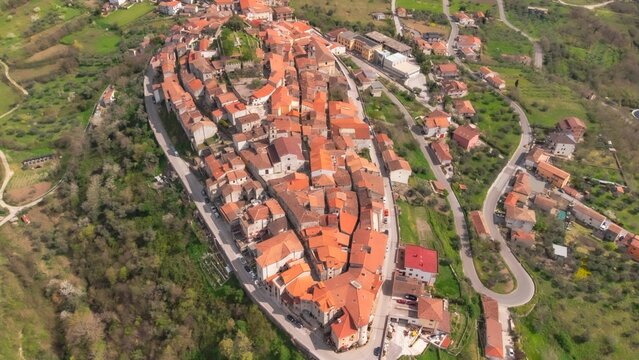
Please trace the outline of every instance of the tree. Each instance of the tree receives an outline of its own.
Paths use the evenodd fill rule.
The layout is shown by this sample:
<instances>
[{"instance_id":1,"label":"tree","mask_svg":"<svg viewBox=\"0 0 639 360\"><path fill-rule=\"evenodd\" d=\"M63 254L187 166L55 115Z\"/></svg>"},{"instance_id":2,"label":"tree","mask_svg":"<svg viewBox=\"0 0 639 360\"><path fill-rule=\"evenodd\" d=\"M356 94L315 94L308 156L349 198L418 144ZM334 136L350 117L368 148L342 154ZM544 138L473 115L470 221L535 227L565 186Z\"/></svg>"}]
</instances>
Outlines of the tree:
<instances>
[{"instance_id":1,"label":"tree","mask_svg":"<svg viewBox=\"0 0 639 360\"><path fill-rule=\"evenodd\" d=\"M226 25L228 28L234 31L240 31L244 29L245 25L244 21L238 15L234 15L227 21Z\"/></svg>"}]
</instances>

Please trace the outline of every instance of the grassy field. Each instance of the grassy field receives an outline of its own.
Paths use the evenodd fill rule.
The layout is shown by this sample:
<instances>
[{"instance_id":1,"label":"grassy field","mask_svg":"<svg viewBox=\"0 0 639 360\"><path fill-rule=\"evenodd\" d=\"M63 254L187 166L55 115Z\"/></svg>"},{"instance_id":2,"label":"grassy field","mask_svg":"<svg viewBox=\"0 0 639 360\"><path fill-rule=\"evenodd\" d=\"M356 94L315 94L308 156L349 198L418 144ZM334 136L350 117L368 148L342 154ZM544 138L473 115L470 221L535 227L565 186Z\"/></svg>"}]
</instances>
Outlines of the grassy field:
<instances>
[{"instance_id":1,"label":"grassy field","mask_svg":"<svg viewBox=\"0 0 639 360\"><path fill-rule=\"evenodd\" d=\"M332 21L366 24L370 23L377 26L384 25L385 21L374 21L370 14L374 12L390 12L390 3L383 0L356 0L350 1L328 0L319 2L312 0L292 0L289 5L296 9L296 14L301 13L310 20L318 21L321 17L317 16L320 11ZM320 22L317 26L322 26Z\"/></svg>"},{"instance_id":2,"label":"grassy field","mask_svg":"<svg viewBox=\"0 0 639 360\"><path fill-rule=\"evenodd\" d=\"M1 80L0 76L0 115L1 115L8 111L19 102L20 96L18 92L10 85Z\"/></svg>"},{"instance_id":3,"label":"grassy field","mask_svg":"<svg viewBox=\"0 0 639 360\"><path fill-rule=\"evenodd\" d=\"M442 1L436 0L397 0L396 5L398 7L403 7L410 11L417 10L423 10L428 11L434 13L443 13L443 6Z\"/></svg>"},{"instance_id":4,"label":"grassy field","mask_svg":"<svg viewBox=\"0 0 639 360\"><path fill-rule=\"evenodd\" d=\"M117 52L120 41L120 36L113 32L94 26L88 26L82 30L65 36L61 41L62 44L74 46L83 53L90 54L105 55Z\"/></svg>"},{"instance_id":5,"label":"grassy field","mask_svg":"<svg viewBox=\"0 0 639 360\"><path fill-rule=\"evenodd\" d=\"M496 4L496 0L450 0L450 9L452 14L459 11L464 11L467 13L473 13L481 11L488 15L493 14L497 14Z\"/></svg>"},{"instance_id":6,"label":"grassy field","mask_svg":"<svg viewBox=\"0 0 639 360\"><path fill-rule=\"evenodd\" d=\"M67 21L72 18L81 14L83 10L79 7L75 7L65 6L64 0L30 0L23 5L9 12L0 14L0 39L4 40L17 39L26 31L31 27L36 26L48 25Z\"/></svg>"},{"instance_id":7,"label":"grassy field","mask_svg":"<svg viewBox=\"0 0 639 360\"><path fill-rule=\"evenodd\" d=\"M428 244L432 244L433 239L433 235L427 222L426 223L427 213L426 207L414 206L404 201L398 201L397 203L401 210L401 214L399 218L400 230L400 239L403 244L414 244L428 247Z\"/></svg>"},{"instance_id":8,"label":"grassy field","mask_svg":"<svg viewBox=\"0 0 639 360\"><path fill-rule=\"evenodd\" d=\"M131 8L118 10L111 13L99 21L100 25L109 26L116 25L120 27L126 26L136 21L136 20L154 10L155 8L154 4L146 1L140 3L134 4Z\"/></svg>"},{"instance_id":9,"label":"grassy field","mask_svg":"<svg viewBox=\"0 0 639 360\"><path fill-rule=\"evenodd\" d=\"M480 26L479 34L483 44L483 52L482 56L486 55L492 59L498 59L502 54L511 55L532 55L533 47L531 43L523 36L517 33L498 20L492 20Z\"/></svg>"},{"instance_id":10,"label":"grassy field","mask_svg":"<svg viewBox=\"0 0 639 360\"><path fill-rule=\"evenodd\" d=\"M583 104L584 100L571 88L566 85L551 81L543 75L523 66L508 66L491 65L491 69L499 73L508 84L514 84L509 87L508 92L514 95L519 101L526 111L530 122L534 126L551 127L555 126L558 121L565 117L575 116L585 120L587 111ZM519 81L517 88L513 87L516 81Z\"/></svg>"},{"instance_id":11,"label":"grassy field","mask_svg":"<svg viewBox=\"0 0 639 360\"><path fill-rule=\"evenodd\" d=\"M398 122L402 122L403 118L400 111L391 101L386 94L382 93L381 97L375 98L366 95L366 113L368 117L376 120L386 122L390 124L397 124Z\"/></svg>"},{"instance_id":12,"label":"grassy field","mask_svg":"<svg viewBox=\"0 0 639 360\"><path fill-rule=\"evenodd\" d=\"M520 136L519 118L503 99L492 91L483 86L476 86L471 86L467 99L471 101L478 115L474 121L479 127L482 133L482 137L493 146L499 150L503 155L507 156L513 152L519 142Z\"/></svg>"}]
</instances>

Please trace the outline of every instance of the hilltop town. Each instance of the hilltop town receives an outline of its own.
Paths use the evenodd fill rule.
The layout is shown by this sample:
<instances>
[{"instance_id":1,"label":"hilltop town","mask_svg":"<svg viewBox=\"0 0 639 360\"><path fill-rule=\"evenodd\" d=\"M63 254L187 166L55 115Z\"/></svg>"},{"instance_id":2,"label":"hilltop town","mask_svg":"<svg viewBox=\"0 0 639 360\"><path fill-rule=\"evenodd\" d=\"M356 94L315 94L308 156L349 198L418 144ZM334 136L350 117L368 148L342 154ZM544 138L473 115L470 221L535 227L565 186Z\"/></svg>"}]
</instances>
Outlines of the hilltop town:
<instances>
[{"instance_id":1,"label":"hilltop town","mask_svg":"<svg viewBox=\"0 0 639 360\"><path fill-rule=\"evenodd\" d=\"M637 69L631 18L639 6L622 0L586 5L532 1L367 0L312 2L305 0L106 0L100 1L0 0L0 66L0 174L3 178L0 194L0 292L5 293L1 358L114 358L123 354L132 358L327 359L628 359L639 350L639 337L633 332L639 277L639 167L636 162L637 93L630 80Z\"/></svg>"}]
</instances>

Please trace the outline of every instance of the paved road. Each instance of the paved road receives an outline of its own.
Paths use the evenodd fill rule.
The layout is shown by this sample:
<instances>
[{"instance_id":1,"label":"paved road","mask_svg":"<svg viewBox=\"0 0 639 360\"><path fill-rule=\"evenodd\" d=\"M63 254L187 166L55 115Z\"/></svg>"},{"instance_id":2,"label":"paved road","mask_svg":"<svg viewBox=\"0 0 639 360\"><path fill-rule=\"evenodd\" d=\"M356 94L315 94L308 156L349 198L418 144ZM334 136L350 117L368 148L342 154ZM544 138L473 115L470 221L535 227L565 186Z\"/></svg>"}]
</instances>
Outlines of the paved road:
<instances>
[{"instance_id":1,"label":"paved road","mask_svg":"<svg viewBox=\"0 0 639 360\"><path fill-rule=\"evenodd\" d=\"M403 30L399 18L396 13L396 0L391 0L391 8L393 19L394 24L397 36L398 35L403 35Z\"/></svg>"},{"instance_id":2,"label":"paved road","mask_svg":"<svg viewBox=\"0 0 639 360\"><path fill-rule=\"evenodd\" d=\"M451 26L451 30L447 44L447 50L449 56L454 56L455 52L454 47L454 42L457 36L458 36L459 28L457 23L452 20L450 13L450 5L449 0L443 0L443 11L447 18Z\"/></svg>"},{"instance_id":3,"label":"paved road","mask_svg":"<svg viewBox=\"0 0 639 360\"><path fill-rule=\"evenodd\" d=\"M365 346L343 353L337 353L328 345L324 341L323 337L318 330L312 331L306 328L298 329L286 320L285 316L291 312L276 303L268 293L262 289L255 286L249 274L244 270L240 260L241 255L233 241L226 224L220 219L215 219L212 215L212 209L205 201L202 192L204 188L197 176L192 173L187 162L168 151L172 146L169 137L163 126L150 89L153 72L147 72L144 79L145 104L151 128L160 146L179 177L207 226L216 239L218 246L235 273L240 283L245 289L253 301L261 307L266 315L282 329L287 332L294 343L301 348L309 352L317 359L342 360L377 359L373 354L374 347L381 346L384 336L384 329L386 317L390 309L390 281L385 281L377 301L374 320L372 324L368 342ZM387 202L391 204L389 208L389 238L390 246L383 269L384 278L389 280L394 266L393 257L397 244L397 233L391 229L396 226L395 219L395 213L390 192L390 185L385 177L385 187ZM372 158L377 159L375 152L371 151Z\"/></svg>"},{"instance_id":4,"label":"paved road","mask_svg":"<svg viewBox=\"0 0 639 360\"><path fill-rule=\"evenodd\" d=\"M15 217L20 212L34 206L35 205L42 201L43 198L55 190L59 185L61 181L59 182L44 194L38 198L26 204L18 206L14 206L10 205L5 202L3 197L5 189L14 173L9 166L9 165L4 153L0 150L0 160L5 171L5 175L2 184L0 188L0 207L5 208L9 213L0 220L0 227Z\"/></svg>"},{"instance_id":5,"label":"paved road","mask_svg":"<svg viewBox=\"0 0 639 360\"><path fill-rule=\"evenodd\" d=\"M509 181L517 169L517 162L524 156L533 140L531 128L526 115L524 111L518 103L510 101L510 105L518 116L522 133L519 144L514 153L488 190L483 206L482 211L491 235L493 239L501 244L500 254L509 268L517 282L515 290L508 294L494 294L489 296L494 298L502 305L510 307L519 306L525 304L531 300L534 295L535 289L535 285L533 280L509 248L507 243L495 222L494 213L499 199L508 186Z\"/></svg>"},{"instance_id":6,"label":"paved road","mask_svg":"<svg viewBox=\"0 0 639 360\"><path fill-rule=\"evenodd\" d=\"M543 52L541 47L538 41L522 31L510 23L507 19L504 8L503 0L497 0L498 7L500 19L503 23L513 30L519 33L528 39L533 45L534 50L533 65L535 68L540 69L543 67Z\"/></svg>"},{"instance_id":7,"label":"paved road","mask_svg":"<svg viewBox=\"0 0 639 360\"><path fill-rule=\"evenodd\" d=\"M600 7L603 7L616 1L617 0L611 0L601 3L585 5L581 5L568 3L561 0L557 0L560 4L572 7L579 7L584 8L589 10L593 10Z\"/></svg>"}]
</instances>

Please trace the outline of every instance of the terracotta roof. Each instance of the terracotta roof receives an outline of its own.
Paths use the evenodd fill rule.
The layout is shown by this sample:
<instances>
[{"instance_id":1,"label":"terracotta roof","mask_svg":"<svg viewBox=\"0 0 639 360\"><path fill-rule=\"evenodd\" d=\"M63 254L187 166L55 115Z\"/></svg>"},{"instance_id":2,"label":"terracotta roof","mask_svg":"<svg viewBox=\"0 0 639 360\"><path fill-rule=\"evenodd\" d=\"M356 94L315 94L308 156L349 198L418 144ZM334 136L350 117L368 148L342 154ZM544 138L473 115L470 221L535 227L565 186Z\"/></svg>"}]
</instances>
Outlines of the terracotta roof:
<instances>
[{"instance_id":1,"label":"terracotta roof","mask_svg":"<svg viewBox=\"0 0 639 360\"><path fill-rule=\"evenodd\" d=\"M541 170L546 172L561 179L565 179L571 176L570 175L569 173L549 163L545 162L542 162L538 164L538 170Z\"/></svg>"},{"instance_id":2,"label":"terracotta roof","mask_svg":"<svg viewBox=\"0 0 639 360\"><path fill-rule=\"evenodd\" d=\"M438 330L449 334L451 330L450 317L450 313L445 308L444 299L430 298L421 296L418 300L418 309L417 311L419 319L426 320L436 321Z\"/></svg>"},{"instance_id":3,"label":"terracotta roof","mask_svg":"<svg viewBox=\"0 0 639 360\"><path fill-rule=\"evenodd\" d=\"M437 251L414 245L406 245L404 252L404 268L412 268L431 273L438 273L438 255Z\"/></svg>"},{"instance_id":4,"label":"terracotta roof","mask_svg":"<svg viewBox=\"0 0 639 360\"><path fill-rule=\"evenodd\" d=\"M455 129L454 133L455 137L457 137L467 140L465 141L469 141L471 140L475 137L479 136L480 133L478 129L469 125L463 125Z\"/></svg>"},{"instance_id":5,"label":"terracotta roof","mask_svg":"<svg viewBox=\"0 0 639 360\"><path fill-rule=\"evenodd\" d=\"M261 267L265 267L271 264L274 264L295 252L303 252L303 247L299 240L293 231L289 230L257 244L256 248L258 255L255 262Z\"/></svg>"},{"instance_id":6,"label":"terracotta roof","mask_svg":"<svg viewBox=\"0 0 639 360\"><path fill-rule=\"evenodd\" d=\"M453 73L457 73L458 71L456 64L452 63L444 63L446 64L442 64L438 65L438 67L439 71L443 74Z\"/></svg>"},{"instance_id":7,"label":"terracotta roof","mask_svg":"<svg viewBox=\"0 0 639 360\"><path fill-rule=\"evenodd\" d=\"M452 161L452 156L450 152L450 149L448 145L444 139L440 139L431 143L431 147L435 153L435 154L440 161L441 162L448 161Z\"/></svg>"},{"instance_id":8,"label":"terracotta roof","mask_svg":"<svg viewBox=\"0 0 639 360\"><path fill-rule=\"evenodd\" d=\"M487 228L483 215L481 211L473 211L469 213L471 220L476 233L480 236L485 236L483 235L489 236L490 234Z\"/></svg>"},{"instance_id":9,"label":"terracotta roof","mask_svg":"<svg viewBox=\"0 0 639 360\"><path fill-rule=\"evenodd\" d=\"M536 222L536 213L532 210L525 208L521 208L516 206L509 205L505 206L506 210L506 218L509 219L525 222L534 223Z\"/></svg>"}]
</instances>

